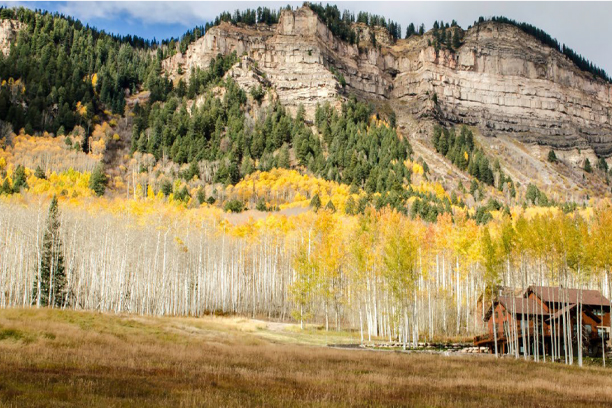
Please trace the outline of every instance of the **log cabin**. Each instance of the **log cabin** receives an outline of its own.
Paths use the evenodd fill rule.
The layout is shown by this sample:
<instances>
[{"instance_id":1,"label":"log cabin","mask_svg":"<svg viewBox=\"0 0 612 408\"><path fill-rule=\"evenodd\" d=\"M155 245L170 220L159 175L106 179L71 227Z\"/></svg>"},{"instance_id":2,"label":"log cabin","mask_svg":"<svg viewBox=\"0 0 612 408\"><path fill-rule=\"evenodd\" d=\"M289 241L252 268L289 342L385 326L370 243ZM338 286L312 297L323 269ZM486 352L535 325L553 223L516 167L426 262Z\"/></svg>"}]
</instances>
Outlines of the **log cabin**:
<instances>
[{"instance_id":1,"label":"log cabin","mask_svg":"<svg viewBox=\"0 0 612 408\"><path fill-rule=\"evenodd\" d=\"M577 354L578 340L578 333L582 333L582 344L585 355L600 356L602 351L610 349L610 301L597 290L566 289L561 287L531 286L517 296L509 295L509 291L500 292L487 308L483 319L487 333L474 338L474 345L487 348L494 353L496 342L498 352L504 354L508 353L548 355L565 356L565 344L571 344L573 352Z\"/></svg>"}]
</instances>

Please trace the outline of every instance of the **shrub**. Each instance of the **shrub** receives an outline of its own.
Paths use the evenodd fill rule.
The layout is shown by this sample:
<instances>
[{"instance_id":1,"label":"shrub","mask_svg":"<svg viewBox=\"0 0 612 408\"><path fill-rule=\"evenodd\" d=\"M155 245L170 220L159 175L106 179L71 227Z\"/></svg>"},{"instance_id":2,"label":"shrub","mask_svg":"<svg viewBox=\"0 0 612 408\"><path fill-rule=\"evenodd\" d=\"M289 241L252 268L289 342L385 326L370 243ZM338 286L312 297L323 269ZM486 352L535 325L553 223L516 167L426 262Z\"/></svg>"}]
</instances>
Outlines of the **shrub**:
<instances>
[{"instance_id":1,"label":"shrub","mask_svg":"<svg viewBox=\"0 0 612 408\"><path fill-rule=\"evenodd\" d=\"M232 199L225 203L224 208L225 212L239 213L243 211L244 209L244 205L241 201L234 199Z\"/></svg>"}]
</instances>

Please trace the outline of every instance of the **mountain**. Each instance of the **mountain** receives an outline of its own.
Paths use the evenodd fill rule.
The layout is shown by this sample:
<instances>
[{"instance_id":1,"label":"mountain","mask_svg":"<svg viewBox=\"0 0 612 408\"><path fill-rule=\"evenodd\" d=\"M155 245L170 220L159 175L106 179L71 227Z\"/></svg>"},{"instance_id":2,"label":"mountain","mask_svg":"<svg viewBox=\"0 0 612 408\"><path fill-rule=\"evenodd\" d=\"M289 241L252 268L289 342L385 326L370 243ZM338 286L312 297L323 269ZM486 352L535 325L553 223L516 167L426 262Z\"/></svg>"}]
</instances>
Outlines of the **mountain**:
<instances>
[{"instance_id":1,"label":"mountain","mask_svg":"<svg viewBox=\"0 0 612 408\"><path fill-rule=\"evenodd\" d=\"M188 47L185 53L179 53L163 61L163 67L173 79L188 78L193 67L207 67L210 60L219 53L226 55L234 51L242 57L242 68L230 74L247 88L258 84L248 69L255 66L265 74L283 104L294 112L301 103L312 116L316 105L325 102L336 103L343 96L353 94L394 110L401 134L416 142L415 149L425 157L434 157L426 141L432 136L428 124L436 122L474 126L487 139L482 143L492 148L491 156L501 156L503 165L523 183L542 177L543 185L551 185L563 190L561 176L577 189L585 189L581 175L571 170L581 166L587 157L593 162L612 153L612 84L581 69L565 55L512 24L490 21L479 23L465 31L458 27L440 29L394 41L385 28L353 23L359 39L358 44L350 44L337 38L314 11L304 7L295 11L283 10L277 25L247 25L222 22ZM553 149L568 162L567 168L552 169L544 163L549 149ZM440 32L449 38L456 36L460 39L456 49L438 45ZM596 183L594 187L603 195L604 187ZM429 168L445 167L440 163Z\"/></svg>"},{"instance_id":2,"label":"mountain","mask_svg":"<svg viewBox=\"0 0 612 408\"><path fill-rule=\"evenodd\" d=\"M408 27L408 38L400 39L400 26L377 15L342 13L334 6L312 5L299 8L224 13L211 24L187 32L182 38L155 43L132 36L116 37L64 16L18 8L0 10L0 298L2 306L50 306L122 313L195 316L233 314L316 324L359 332L361 343L385 339L401 345L478 334L484 328L480 313L501 287L523 290L533 284L611 291L609 273L612 267L612 205L610 199L610 76L537 28L502 18L482 19L467 29L437 21L431 29Z\"/></svg>"},{"instance_id":3,"label":"mountain","mask_svg":"<svg viewBox=\"0 0 612 408\"><path fill-rule=\"evenodd\" d=\"M16 131L25 125L27 133L46 131L54 133L69 132L78 124L91 134L95 115L98 121L110 118L107 112L123 115L126 104L128 109L121 146L131 145L133 150L170 158L178 164L204 160L210 164L210 181L236 182L254 170L276 167L280 156L289 167L301 166L324 178L364 188L371 177L389 178L390 165L349 143L345 148L335 134L325 139L325 126L316 119L317 108L328 104L339 111L352 96L366 104L368 113L385 120L408 146L396 159L424 162L430 180L440 182L447 191L462 189L464 185L488 172L486 184L504 193L490 196L511 204L510 189L525 192L530 183L549 193L555 201L587 201L591 196L609 196L607 159L612 153L612 86L607 75L536 28L504 19L482 20L465 30L455 24L435 27L401 40L397 24L362 13L356 19L328 6L307 5L295 10L283 9L277 13L225 14L212 25L191 31L182 40L151 44L135 37L113 37L57 15L37 17L31 11L4 9L0 35L3 53L2 77L15 79L32 58L34 63L20 79L24 86L22 95L6 86L0 98L0 116L12 124ZM447 129L466 124L473 133L478 150L443 152L433 144L434 127L440 125ZM381 172L368 170L361 179L352 176L360 156ZM65 72L62 47L74 62L75 70L70 78ZM373 182L369 192L389 192L393 183ZM222 109L221 120L192 111L193 107L205 110ZM41 58L20 38L31 39L43 52ZM597 163L602 172L584 172L585 163ZM216 107L214 99L229 96L234 108L224 103ZM61 45L59 52L44 46L48 40ZM40 20L55 24L46 36L39 34L47 29ZM57 62L52 69L45 69L52 53ZM107 169L112 172L121 163L107 161ZM78 106L85 106L85 115L77 114ZM546 160L553 151L556 161ZM331 133L330 112L326 116Z\"/></svg>"}]
</instances>

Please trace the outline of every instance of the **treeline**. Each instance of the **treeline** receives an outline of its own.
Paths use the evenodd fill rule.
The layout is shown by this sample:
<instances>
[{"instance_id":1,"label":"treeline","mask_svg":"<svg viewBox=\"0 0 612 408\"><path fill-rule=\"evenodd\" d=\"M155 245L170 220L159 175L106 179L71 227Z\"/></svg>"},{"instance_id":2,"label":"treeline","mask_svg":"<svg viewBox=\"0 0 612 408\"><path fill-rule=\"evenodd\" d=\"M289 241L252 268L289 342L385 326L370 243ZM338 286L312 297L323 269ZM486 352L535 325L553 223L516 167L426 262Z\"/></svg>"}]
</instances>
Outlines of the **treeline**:
<instances>
[{"instance_id":1,"label":"treeline","mask_svg":"<svg viewBox=\"0 0 612 408\"><path fill-rule=\"evenodd\" d=\"M363 23L371 27L381 27L386 29L395 41L401 37L401 25L391 20L386 20L383 16L372 14L365 12L359 12L356 19L354 13L347 10L341 12L336 5L325 4L325 5L305 2L304 5L312 9L321 19L335 36L352 44L357 43L358 39L357 33L352 27L353 23L358 22Z\"/></svg>"},{"instance_id":2,"label":"treeline","mask_svg":"<svg viewBox=\"0 0 612 408\"><path fill-rule=\"evenodd\" d=\"M612 214L608 203L599 206L588 219L578 212L567 214L554 210L512 213L482 227L463 217L440 216L434 225L405 217L396 211L371 209L354 218L323 209L290 219L271 216L264 223L253 221L237 226L217 221L213 213L179 213L141 201L137 207L121 207L121 202L89 201L89 211L63 203L39 206L25 196L18 201L3 200L0 205L0 307L42 305L80 309L162 315L202 315L208 313L234 313L251 316L263 316L324 324L326 328L344 328L360 330L363 342L379 336L409 344L439 336L471 335L483 329L476 308L478 297L489 294L499 285L521 288L531 282L581 288L602 288L608 297L610 289Z\"/></svg>"},{"instance_id":3,"label":"treeline","mask_svg":"<svg viewBox=\"0 0 612 408\"><path fill-rule=\"evenodd\" d=\"M112 37L57 14L41 13L21 8L16 10L3 8L3 16L16 18L27 25L19 32L17 41L12 43L8 56L0 56L0 77L3 81L0 91L0 119L12 123L15 132L24 127L27 134L46 131L58 134L71 132L75 125L81 125L86 129L91 128L92 117L106 109L123 115L125 104L125 89L135 91L154 68L153 60L146 51L133 48L125 38Z\"/></svg>"},{"instance_id":4,"label":"treeline","mask_svg":"<svg viewBox=\"0 0 612 408\"><path fill-rule=\"evenodd\" d=\"M205 24L205 29L207 30L211 27L219 25L222 22L228 22L234 24L241 23L247 25L263 24L270 25L277 24L279 20L280 15L283 8L281 8L277 11L271 9L267 7L259 7L256 9L247 9L243 11L237 9L233 13L229 12L223 12L213 20L215 21ZM289 5L284 8L290 11L291 7Z\"/></svg>"},{"instance_id":5,"label":"treeline","mask_svg":"<svg viewBox=\"0 0 612 408\"><path fill-rule=\"evenodd\" d=\"M566 55L578 68L604 80L612 83L612 77L603 69L597 66L564 44L561 46L557 40L544 31L528 23L520 22L501 16L488 18L480 17L477 23L482 23L486 21L493 21L503 23L510 24L520 29L524 32L534 37L539 40L544 44Z\"/></svg>"},{"instance_id":6,"label":"treeline","mask_svg":"<svg viewBox=\"0 0 612 408\"><path fill-rule=\"evenodd\" d=\"M436 51L442 48L445 48L454 51L461 47L463 32L460 28L455 20L453 20L450 25L447 23L435 21L433 25L432 33L434 38L433 45Z\"/></svg>"},{"instance_id":7,"label":"treeline","mask_svg":"<svg viewBox=\"0 0 612 408\"><path fill-rule=\"evenodd\" d=\"M389 19L386 20L384 16L373 14L366 12L359 12L357 16L356 22L363 23L371 27L379 27L386 28L391 36L395 40L402 38L401 31L401 25Z\"/></svg>"},{"instance_id":8,"label":"treeline","mask_svg":"<svg viewBox=\"0 0 612 408\"><path fill-rule=\"evenodd\" d=\"M99 30L94 27L90 27L88 24L84 25L81 21L57 12L52 13L48 11L40 9L32 10L23 7L15 8L9 8L5 6L0 6L0 19L12 19L17 20L25 24L28 24L36 20L36 15L45 16L50 16L54 19L59 18L66 21L70 27L78 31L85 29L92 32L95 41L100 37L108 37L121 43L126 43L137 48L150 48L158 45L154 39L153 41L137 36L128 34L124 36L108 33L103 30Z\"/></svg>"},{"instance_id":9,"label":"treeline","mask_svg":"<svg viewBox=\"0 0 612 408\"><path fill-rule=\"evenodd\" d=\"M335 5L326 4L325 7L321 4L305 2L304 5L314 11L336 37L351 44L357 43L358 39L357 34L351 25L356 22L364 23L371 27L382 27L387 29L394 40L402 38L402 33L401 26L395 22L382 16L365 12L359 12L356 19L354 13L347 10L342 11ZM243 11L237 10L233 13L225 12L215 18L214 22L206 24L205 29L206 30L223 22L229 22L233 24L241 23L246 25L265 24L270 25L278 23L282 9L291 10L289 5L276 11L264 7L260 7L256 9L247 9Z\"/></svg>"}]
</instances>

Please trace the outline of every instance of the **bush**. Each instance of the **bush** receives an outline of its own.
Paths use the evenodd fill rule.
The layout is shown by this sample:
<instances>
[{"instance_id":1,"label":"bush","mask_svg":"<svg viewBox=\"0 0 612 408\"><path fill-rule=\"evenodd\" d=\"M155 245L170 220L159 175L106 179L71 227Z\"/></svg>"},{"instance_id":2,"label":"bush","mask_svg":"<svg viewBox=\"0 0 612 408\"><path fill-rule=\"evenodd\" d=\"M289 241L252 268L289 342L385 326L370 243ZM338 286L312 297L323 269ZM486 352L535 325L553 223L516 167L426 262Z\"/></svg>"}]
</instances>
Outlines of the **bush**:
<instances>
[{"instance_id":1,"label":"bush","mask_svg":"<svg viewBox=\"0 0 612 408\"><path fill-rule=\"evenodd\" d=\"M253 99L260 103L264 97L266 92L260 85L257 87L253 87L250 92Z\"/></svg>"},{"instance_id":2,"label":"bush","mask_svg":"<svg viewBox=\"0 0 612 408\"><path fill-rule=\"evenodd\" d=\"M225 212L239 213L243 211L244 209L244 205L241 201L234 199L232 199L225 203L224 208Z\"/></svg>"}]
</instances>

